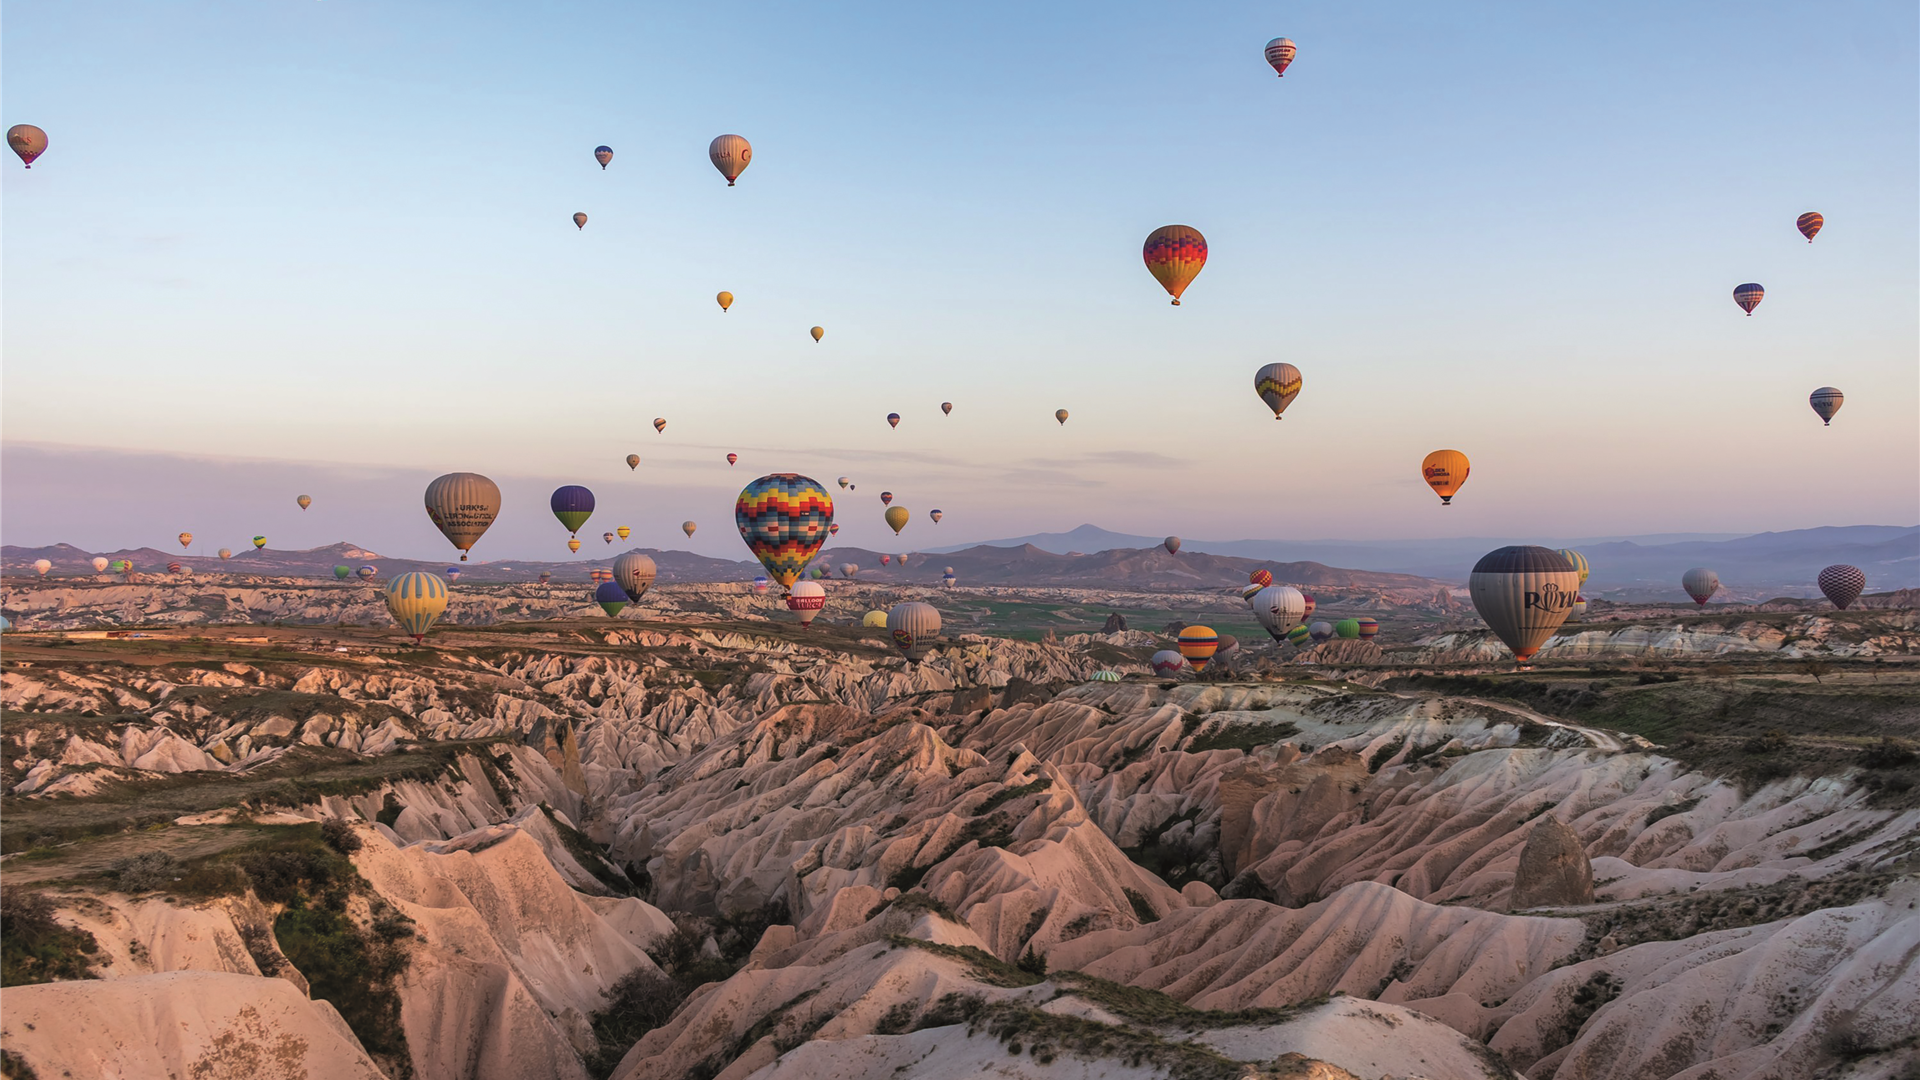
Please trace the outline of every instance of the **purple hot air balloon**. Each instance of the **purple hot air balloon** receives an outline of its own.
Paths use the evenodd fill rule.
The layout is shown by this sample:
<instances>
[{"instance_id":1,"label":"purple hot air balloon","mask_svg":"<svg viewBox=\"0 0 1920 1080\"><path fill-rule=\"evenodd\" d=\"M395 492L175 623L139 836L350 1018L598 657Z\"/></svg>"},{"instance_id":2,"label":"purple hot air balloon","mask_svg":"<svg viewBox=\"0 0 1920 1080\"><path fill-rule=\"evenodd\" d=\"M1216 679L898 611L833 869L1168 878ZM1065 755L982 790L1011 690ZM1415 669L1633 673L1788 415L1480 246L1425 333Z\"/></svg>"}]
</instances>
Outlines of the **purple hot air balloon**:
<instances>
[{"instance_id":1,"label":"purple hot air balloon","mask_svg":"<svg viewBox=\"0 0 1920 1080\"><path fill-rule=\"evenodd\" d=\"M595 508L595 500L591 490L579 485L566 485L555 490L550 499L550 507L555 517L574 534L588 520Z\"/></svg>"},{"instance_id":2,"label":"purple hot air balloon","mask_svg":"<svg viewBox=\"0 0 1920 1080\"><path fill-rule=\"evenodd\" d=\"M1845 610L1858 598L1865 587L1866 581L1864 573L1858 568L1850 565L1836 564L1823 569L1817 576L1817 584L1825 596L1840 610Z\"/></svg>"}]
</instances>

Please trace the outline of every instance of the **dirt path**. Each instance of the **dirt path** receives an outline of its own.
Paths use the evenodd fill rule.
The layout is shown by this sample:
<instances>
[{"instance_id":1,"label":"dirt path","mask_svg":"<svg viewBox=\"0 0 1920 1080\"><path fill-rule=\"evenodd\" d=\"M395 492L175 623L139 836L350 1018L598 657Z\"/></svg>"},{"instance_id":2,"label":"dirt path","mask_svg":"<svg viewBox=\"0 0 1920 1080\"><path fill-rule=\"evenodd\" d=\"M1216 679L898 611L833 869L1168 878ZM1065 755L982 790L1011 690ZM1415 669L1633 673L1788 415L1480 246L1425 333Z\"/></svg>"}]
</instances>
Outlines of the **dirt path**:
<instances>
[{"instance_id":1,"label":"dirt path","mask_svg":"<svg viewBox=\"0 0 1920 1080\"><path fill-rule=\"evenodd\" d=\"M1450 700L1468 703L1492 710L1518 715L1544 726L1567 729L1578 733L1594 747L1607 752L1616 752L1652 748L1652 744L1640 745L1632 744L1616 734L1550 717L1517 704L1469 697L1457 697L1426 691L1395 692L1394 696L1406 699L1423 700L1446 696Z\"/></svg>"}]
</instances>

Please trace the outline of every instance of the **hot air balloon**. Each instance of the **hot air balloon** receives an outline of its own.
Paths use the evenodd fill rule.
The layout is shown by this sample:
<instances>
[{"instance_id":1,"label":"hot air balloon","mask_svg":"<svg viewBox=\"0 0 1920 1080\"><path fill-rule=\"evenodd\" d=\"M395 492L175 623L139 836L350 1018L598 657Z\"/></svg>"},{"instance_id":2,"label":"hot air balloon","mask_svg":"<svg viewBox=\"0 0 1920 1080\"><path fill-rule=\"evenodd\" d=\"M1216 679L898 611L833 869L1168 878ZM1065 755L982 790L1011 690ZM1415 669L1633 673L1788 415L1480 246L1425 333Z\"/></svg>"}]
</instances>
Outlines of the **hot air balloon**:
<instances>
[{"instance_id":1,"label":"hot air balloon","mask_svg":"<svg viewBox=\"0 0 1920 1080\"><path fill-rule=\"evenodd\" d=\"M573 222L575 223L577 228L583 230L588 218L586 214L582 212L576 212L572 217Z\"/></svg>"},{"instance_id":2,"label":"hot air balloon","mask_svg":"<svg viewBox=\"0 0 1920 1080\"><path fill-rule=\"evenodd\" d=\"M684 534L689 538L696 532L697 524L693 521L689 520L683 522L681 527Z\"/></svg>"},{"instance_id":3,"label":"hot air balloon","mask_svg":"<svg viewBox=\"0 0 1920 1080\"><path fill-rule=\"evenodd\" d=\"M572 537L565 543L570 552L577 553L580 549L581 543L576 537Z\"/></svg>"},{"instance_id":4,"label":"hot air balloon","mask_svg":"<svg viewBox=\"0 0 1920 1080\"><path fill-rule=\"evenodd\" d=\"M615 580L615 576L612 570L605 568L596 567L589 570L588 578L596 584Z\"/></svg>"},{"instance_id":5,"label":"hot air balloon","mask_svg":"<svg viewBox=\"0 0 1920 1080\"><path fill-rule=\"evenodd\" d=\"M552 577L551 572L544 571L539 573L538 578L538 583L542 585L548 585Z\"/></svg>"},{"instance_id":6,"label":"hot air balloon","mask_svg":"<svg viewBox=\"0 0 1920 1080\"><path fill-rule=\"evenodd\" d=\"M1571 563L1555 551L1530 544L1501 547L1479 559L1469 577L1470 596L1481 617L1523 665L1566 620L1578 591L1578 575Z\"/></svg>"},{"instance_id":7,"label":"hot air balloon","mask_svg":"<svg viewBox=\"0 0 1920 1080\"><path fill-rule=\"evenodd\" d=\"M808 476L790 473L773 473L759 478L745 486L736 502L735 521L744 541L772 578L783 587L791 587L827 539L833 516L833 501L823 486Z\"/></svg>"},{"instance_id":8,"label":"hot air balloon","mask_svg":"<svg viewBox=\"0 0 1920 1080\"><path fill-rule=\"evenodd\" d=\"M297 497L296 502L303 511L309 508L313 501L310 496L303 494Z\"/></svg>"},{"instance_id":9,"label":"hot air balloon","mask_svg":"<svg viewBox=\"0 0 1920 1080\"><path fill-rule=\"evenodd\" d=\"M1172 305L1179 305L1181 296L1203 267L1207 258L1208 247L1204 236L1196 229L1182 225L1168 225L1155 230L1146 239L1143 249L1143 258L1150 272L1172 297Z\"/></svg>"},{"instance_id":10,"label":"hot air balloon","mask_svg":"<svg viewBox=\"0 0 1920 1080\"><path fill-rule=\"evenodd\" d=\"M91 564L96 572L105 572L110 565L110 561L103 557L95 557L91 560Z\"/></svg>"},{"instance_id":11,"label":"hot air balloon","mask_svg":"<svg viewBox=\"0 0 1920 1080\"><path fill-rule=\"evenodd\" d=\"M445 580L449 583L456 581L462 572L458 566L452 566L446 567L443 574Z\"/></svg>"},{"instance_id":12,"label":"hot air balloon","mask_svg":"<svg viewBox=\"0 0 1920 1080\"><path fill-rule=\"evenodd\" d=\"M940 614L934 607L923 602L912 601L896 604L887 613L885 625L894 643L909 662L917 664L930 652L938 638L941 626Z\"/></svg>"},{"instance_id":13,"label":"hot air balloon","mask_svg":"<svg viewBox=\"0 0 1920 1080\"><path fill-rule=\"evenodd\" d=\"M1180 549L1182 542L1180 537L1176 536L1167 536L1163 542L1163 546L1169 554L1177 554Z\"/></svg>"},{"instance_id":14,"label":"hot air balloon","mask_svg":"<svg viewBox=\"0 0 1920 1080\"><path fill-rule=\"evenodd\" d=\"M383 593L389 612L405 632L413 636L417 643L423 643L425 636L448 606L449 594L446 582L431 573L417 571L404 574L391 581Z\"/></svg>"},{"instance_id":15,"label":"hot air balloon","mask_svg":"<svg viewBox=\"0 0 1920 1080\"><path fill-rule=\"evenodd\" d=\"M887 613L875 610L866 613L862 618L861 627L884 628L887 624Z\"/></svg>"},{"instance_id":16,"label":"hot air balloon","mask_svg":"<svg viewBox=\"0 0 1920 1080\"><path fill-rule=\"evenodd\" d=\"M550 508L553 514L570 533L576 534L581 526L589 519L595 508L595 498L590 490L581 485L564 485L553 492L550 498Z\"/></svg>"},{"instance_id":17,"label":"hot air balloon","mask_svg":"<svg viewBox=\"0 0 1920 1080\"><path fill-rule=\"evenodd\" d=\"M844 579L851 580L856 579L859 569L858 564L850 563L844 563L839 566L839 571Z\"/></svg>"},{"instance_id":18,"label":"hot air balloon","mask_svg":"<svg viewBox=\"0 0 1920 1080\"><path fill-rule=\"evenodd\" d=\"M360 567L356 572L359 577L363 580L370 580L377 576L378 570L376 566L369 564Z\"/></svg>"},{"instance_id":19,"label":"hot air balloon","mask_svg":"<svg viewBox=\"0 0 1920 1080\"><path fill-rule=\"evenodd\" d=\"M1189 625L1181 631L1178 638L1178 648L1181 655L1191 669L1197 673L1202 673L1220 646L1220 637L1212 628L1200 625Z\"/></svg>"},{"instance_id":20,"label":"hot air balloon","mask_svg":"<svg viewBox=\"0 0 1920 1080\"><path fill-rule=\"evenodd\" d=\"M1303 594L1291 586L1279 585L1268 585L1261 588L1248 600L1256 620L1275 641L1284 640L1286 633L1305 618L1305 602Z\"/></svg>"},{"instance_id":21,"label":"hot air balloon","mask_svg":"<svg viewBox=\"0 0 1920 1080\"><path fill-rule=\"evenodd\" d=\"M1250 583L1241 590L1240 594L1243 600L1251 604L1253 597L1259 593L1264 587L1256 583Z\"/></svg>"},{"instance_id":22,"label":"hot air balloon","mask_svg":"<svg viewBox=\"0 0 1920 1080\"><path fill-rule=\"evenodd\" d=\"M1733 294L1736 302L1746 313L1750 317L1755 307L1760 303L1764 296L1764 288L1758 283L1745 283L1736 287Z\"/></svg>"},{"instance_id":23,"label":"hot air balloon","mask_svg":"<svg viewBox=\"0 0 1920 1080\"><path fill-rule=\"evenodd\" d=\"M1311 640L1317 643L1325 641L1334 636L1335 631L1332 625L1322 619L1313 623L1307 627Z\"/></svg>"},{"instance_id":24,"label":"hot air balloon","mask_svg":"<svg viewBox=\"0 0 1920 1080\"><path fill-rule=\"evenodd\" d=\"M600 165L604 171L613 157L613 150L604 144L595 148L593 153L595 159Z\"/></svg>"},{"instance_id":25,"label":"hot air balloon","mask_svg":"<svg viewBox=\"0 0 1920 1080\"><path fill-rule=\"evenodd\" d=\"M1358 620L1349 618L1340 620L1334 624L1335 635L1343 639L1358 639L1360 631Z\"/></svg>"},{"instance_id":26,"label":"hot air balloon","mask_svg":"<svg viewBox=\"0 0 1920 1080\"><path fill-rule=\"evenodd\" d=\"M1817 584L1825 596L1840 610L1846 610L1860 595L1866 584L1865 574L1858 568L1850 565L1836 564L1824 568L1817 577Z\"/></svg>"},{"instance_id":27,"label":"hot air balloon","mask_svg":"<svg viewBox=\"0 0 1920 1080\"><path fill-rule=\"evenodd\" d=\"M51 561L44 558L36 560L32 565L38 575L44 577L49 573L52 567Z\"/></svg>"},{"instance_id":28,"label":"hot air balloon","mask_svg":"<svg viewBox=\"0 0 1920 1080\"><path fill-rule=\"evenodd\" d=\"M1713 570L1702 567L1688 569L1683 575L1681 580L1683 588L1699 607L1703 607L1720 588L1720 582Z\"/></svg>"},{"instance_id":29,"label":"hot air balloon","mask_svg":"<svg viewBox=\"0 0 1920 1080\"><path fill-rule=\"evenodd\" d=\"M1095 673L1091 677L1092 681L1111 682L1117 682L1122 681L1123 676L1117 671L1109 669L1104 669Z\"/></svg>"},{"instance_id":30,"label":"hot air balloon","mask_svg":"<svg viewBox=\"0 0 1920 1080\"><path fill-rule=\"evenodd\" d=\"M1311 633L1307 626L1300 625L1292 628L1285 636L1285 640L1298 648L1304 648L1306 643L1310 640Z\"/></svg>"},{"instance_id":31,"label":"hot air balloon","mask_svg":"<svg viewBox=\"0 0 1920 1080\"><path fill-rule=\"evenodd\" d=\"M1585 615L1589 608L1589 604L1587 600L1584 596L1576 596L1573 608L1570 614L1570 620L1581 618Z\"/></svg>"},{"instance_id":32,"label":"hot air balloon","mask_svg":"<svg viewBox=\"0 0 1920 1080\"><path fill-rule=\"evenodd\" d=\"M1058 423L1062 425L1066 422L1069 417L1069 412L1065 409L1057 409L1054 416Z\"/></svg>"},{"instance_id":33,"label":"hot air balloon","mask_svg":"<svg viewBox=\"0 0 1920 1080\"><path fill-rule=\"evenodd\" d=\"M1437 450L1430 453L1423 459L1422 470L1423 478L1442 500L1444 505L1450 505L1451 499L1467 479L1471 465L1465 454L1455 450Z\"/></svg>"},{"instance_id":34,"label":"hot air balloon","mask_svg":"<svg viewBox=\"0 0 1920 1080\"><path fill-rule=\"evenodd\" d=\"M950 590L956 586L957 578L950 568L942 577L942 586Z\"/></svg>"},{"instance_id":35,"label":"hot air balloon","mask_svg":"<svg viewBox=\"0 0 1920 1080\"><path fill-rule=\"evenodd\" d=\"M890 505L893 499L893 494L889 491L883 491L880 495L880 499L883 503L883 505Z\"/></svg>"},{"instance_id":36,"label":"hot air balloon","mask_svg":"<svg viewBox=\"0 0 1920 1080\"><path fill-rule=\"evenodd\" d=\"M658 433L663 433L667 423L666 418L654 418L653 425Z\"/></svg>"},{"instance_id":37,"label":"hot air balloon","mask_svg":"<svg viewBox=\"0 0 1920 1080\"><path fill-rule=\"evenodd\" d=\"M824 587L812 580L792 582L785 601L789 610L797 614L803 628L808 627L824 606L826 595Z\"/></svg>"},{"instance_id":38,"label":"hot air balloon","mask_svg":"<svg viewBox=\"0 0 1920 1080\"><path fill-rule=\"evenodd\" d=\"M884 514L884 520L893 530L897 536L908 522L910 516L908 510L903 507L889 507Z\"/></svg>"},{"instance_id":39,"label":"hot air balloon","mask_svg":"<svg viewBox=\"0 0 1920 1080\"><path fill-rule=\"evenodd\" d=\"M1317 605L1317 600L1310 594L1303 591L1302 594L1304 606L1303 621L1307 618L1311 617Z\"/></svg>"},{"instance_id":40,"label":"hot air balloon","mask_svg":"<svg viewBox=\"0 0 1920 1080\"><path fill-rule=\"evenodd\" d=\"M848 487L851 479L845 476L842 476L837 479L838 486L844 489Z\"/></svg>"},{"instance_id":41,"label":"hot air balloon","mask_svg":"<svg viewBox=\"0 0 1920 1080\"><path fill-rule=\"evenodd\" d=\"M629 602L627 595L620 584L615 581L607 581L597 585L593 599L609 617L617 617Z\"/></svg>"},{"instance_id":42,"label":"hot air balloon","mask_svg":"<svg viewBox=\"0 0 1920 1080\"><path fill-rule=\"evenodd\" d=\"M1580 586L1584 586L1590 574L1590 567L1587 559L1578 552L1571 549L1559 549L1557 553L1566 558L1577 572Z\"/></svg>"},{"instance_id":43,"label":"hot air balloon","mask_svg":"<svg viewBox=\"0 0 1920 1080\"><path fill-rule=\"evenodd\" d=\"M132 572L133 566L129 560L117 560L109 564L109 568L115 572L128 573Z\"/></svg>"},{"instance_id":44,"label":"hot air balloon","mask_svg":"<svg viewBox=\"0 0 1920 1080\"><path fill-rule=\"evenodd\" d=\"M254 536L251 541L254 549L263 549L267 543L267 539L263 536Z\"/></svg>"},{"instance_id":45,"label":"hot air balloon","mask_svg":"<svg viewBox=\"0 0 1920 1080\"><path fill-rule=\"evenodd\" d=\"M1810 406L1823 421L1823 425L1829 425L1832 418L1843 405L1844 395L1835 387L1822 387L1813 392L1809 399Z\"/></svg>"},{"instance_id":46,"label":"hot air balloon","mask_svg":"<svg viewBox=\"0 0 1920 1080\"><path fill-rule=\"evenodd\" d=\"M442 475L431 482L425 492L425 507L431 521L461 553L461 561L467 561L468 553L490 526L499 512L501 497L499 489L493 481L477 473L459 472Z\"/></svg>"},{"instance_id":47,"label":"hot air balloon","mask_svg":"<svg viewBox=\"0 0 1920 1080\"><path fill-rule=\"evenodd\" d=\"M1186 662L1178 651L1169 649L1156 652L1150 659L1150 665L1154 673L1159 676L1167 677L1176 675L1186 667Z\"/></svg>"},{"instance_id":48,"label":"hot air balloon","mask_svg":"<svg viewBox=\"0 0 1920 1080\"><path fill-rule=\"evenodd\" d=\"M716 294L716 300L724 312L729 310L734 300L734 296L731 292L722 290Z\"/></svg>"},{"instance_id":49,"label":"hot air balloon","mask_svg":"<svg viewBox=\"0 0 1920 1080\"><path fill-rule=\"evenodd\" d=\"M954 405L950 402L943 402L940 407L944 415L950 415Z\"/></svg>"},{"instance_id":50,"label":"hot air balloon","mask_svg":"<svg viewBox=\"0 0 1920 1080\"><path fill-rule=\"evenodd\" d=\"M1283 413L1304 386L1301 374L1295 366L1285 363L1269 363L1256 372L1255 385L1257 395L1272 411L1276 420L1281 419Z\"/></svg>"},{"instance_id":51,"label":"hot air balloon","mask_svg":"<svg viewBox=\"0 0 1920 1080\"><path fill-rule=\"evenodd\" d=\"M1796 227L1810 244L1824 225L1824 216L1817 212L1809 211L1798 216L1796 220Z\"/></svg>"},{"instance_id":52,"label":"hot air balloon","mask_svg":"<svg viewBox=\"0 0 1920 1080\"><path fill-rule=\"evenodd\" d=\"M622 525L615 530L620 539L625 540L629 538L632 531L630 527Z\"/></svg>"},{"instance_id":53,"label":"hot air balloon","mask_svg":"<svg viewBox=\"0 0 1920 1080\"><path fill-rule=\"evenodd\" d=\"M1262 568L1249 573L1249 583L1263 587L1273 585L1273 576L1270 570Z\"/></svg>"},{"instance_id":54,"label":"hot air balloon","mask_svg":"<svg viewBox=\"0 0 1920 1080\"><path fill-rule=\"evenodd\" d=\"M840 526L836 523L829 525L828 532L830 536L836 535L840 530Z\"/></svg>"},{"instance_id":55,"label":"hot air balloon","mask_svg":"<svg viewBox=\"0 0 1920 1080\"><path fill-rule=\"evenodd\" d=\"M336 565L333 569L334 576L339 580L344 580L348 578L352 575L352 569L344 565Z\"/></svg>"},{"instance_id":56,"label":"hot air balloon","mask_svg":"<svg viewBox=\"0 0 1920 1080\"><path fill-rule=\"evenodd\" d=\"M27 124L18 124L8 129L7 136L8 145L21 159L25 168L31 169L31 163L47 149L48 141L46 133L35 125Z\"/></svg>"},{"instance_id":57,"label":"hot air balloon","mask_svg":"<svg viewBox=\"0 0 1920 1080\"><path fill-rule=\"evenodd\" d=\"M630 552L617 557L612 569L612 579L623 589L628 600L638 602L654 581L658 571L653 560L645 554Z\"/></svg>"},{"instance_id":58,"label":"hot air balloon","mask_svg":"<svg viewBox=\"0 0 1920 1080\"><path fill-rule=\"evenodd\" d=\"M770 588L770 580L764 575L758 575L751 581L751 590L755 596L764 595Z\"/></svg>"},{"instance_id":59,"label":"hot air balloon","mask_svg":"<svg viewBox=\"0 0 1920 1080\"><path fill-rule=\"evenodd\" d=\"M897 427L901 419L899 413L888 413L886 420L892 429Z\"/></svg>"},{"instance_id":60,"label":"hot air balloon","mask_svg":"<svg viewBox=\"0 0 1920 1080\"><path fill-rule=\"evenodd\" d=\"M610 545L616 537L613 532L607 532L603 534L603 541L609 545Z\"/></svg>"},{"instance_id":61,"label":"hot air balloon","mask_svg":"<svg viewBox=\"0 0 1920 1080\"><path fill-rule=\"evenodd\" d=\"M1296 56L1297 50L1295 43L1288 38L1280 37L1271 40L1265 47L1265 58L1274 69L1278 77L1283 77L1286 69Z\"/></svg>"},{"instance_id":62,"label":"hot air balloon","mask_svg":"<svg viewBox=\"0 0 1920 1080\"><path fill-rule=\"evenodd\" d=\"M941 520L944 515L943 511L939 509L935 509L930 512L929 516L932 521L937 524Z\"/></svg>"},{"instance_id":63,"label":"hot air balloon","mask_svg":"<svg viewBox=\"0 0 1920 1080\"><path fill-rule=\"evenodd\" d=\"M892 560L892 555L882 554L881 559L882 565L889 565Z\"/></svg>"},{"instance_id":64,"label":"hot air balloon","mask_svg":"<svg viewBox=\"0 0 1920 1080\"><path fill-rule=\"evenodd\" d=\"M737 464L738 458L737 453L729 453L725 456L727 461L730 466Z\"/></svg>"},{"instance_id":65,"label":"hot air balloon","mask_svg":"<svg viewBox=\"0 0 1920 1080\"><path fill-rule=\"evenodd\" d=\"M709 147L709 157L714 165L726 179L729 186L734 186L737 178L751 162L752 150L748 140L738 135L724 134L713 139Z\"/></svg>"},{"instance_id":66,"label":"hot air balloon","mask_svg":"<svg viewBox=\"0 0 1920 1080\"><path fill-rule=\"evenodd\" d=\"M178 535L177 539L183 549L188 548L191 544L194 536L189 532L183 532Z\"/></svg>"},{"instance_id":67,"label":"hot air balloon","mask_svg":"<svg viewBox=\"0 0 1920 1080\"><path fill-rule=\"evenodd\" d=\"M231 558L232 553L231 549L222 547L218 552L218 557L224 560Z\"/></svg>"},{"instance_id":68,"label":"hot air balloon","mask_svg":"<svg viewBox=\"0 0 1920 1080\"><path fill-rule=\"evenodd\" d=\"M636 454L629 454L626 459L626 463L630 466L630 470L637 470L637 466L640 462L640 457Z\"/></svg>"},{"instance_id":69,"label":"hot air balloon","mask_svg":"<svg viewBox=\"0 0 1920 1080\"><path fill-rule=\"evenodd\" d=\"M1379 634L1380 625L1377 620L1367 617L1363 617L1356 620L1359 640L1370 640Z\"/></svg>"}]
</instances>

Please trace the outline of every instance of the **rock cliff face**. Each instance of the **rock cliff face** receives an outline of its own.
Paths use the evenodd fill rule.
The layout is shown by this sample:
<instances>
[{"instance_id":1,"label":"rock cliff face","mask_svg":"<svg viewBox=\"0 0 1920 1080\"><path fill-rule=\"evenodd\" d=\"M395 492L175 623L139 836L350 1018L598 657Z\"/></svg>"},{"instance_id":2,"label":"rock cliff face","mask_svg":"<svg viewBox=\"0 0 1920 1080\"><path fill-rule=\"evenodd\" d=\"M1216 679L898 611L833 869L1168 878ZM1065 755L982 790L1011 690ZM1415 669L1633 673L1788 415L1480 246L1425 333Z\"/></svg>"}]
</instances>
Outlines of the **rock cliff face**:
<instances>
[{"instance_id":1,"label":"rock cliff face","mask_svg":"<svg viewBox=\"0 0 1920 1080\"><path fill-rule=\"evenodd\" d=\"M1592 866L1577 834L1558 819L1549 815L1543 818L1529 830L1516 872L1510 902L1516 908L1583 905L1592 903L1594 890Z\"/></svg>"}]
</instances>

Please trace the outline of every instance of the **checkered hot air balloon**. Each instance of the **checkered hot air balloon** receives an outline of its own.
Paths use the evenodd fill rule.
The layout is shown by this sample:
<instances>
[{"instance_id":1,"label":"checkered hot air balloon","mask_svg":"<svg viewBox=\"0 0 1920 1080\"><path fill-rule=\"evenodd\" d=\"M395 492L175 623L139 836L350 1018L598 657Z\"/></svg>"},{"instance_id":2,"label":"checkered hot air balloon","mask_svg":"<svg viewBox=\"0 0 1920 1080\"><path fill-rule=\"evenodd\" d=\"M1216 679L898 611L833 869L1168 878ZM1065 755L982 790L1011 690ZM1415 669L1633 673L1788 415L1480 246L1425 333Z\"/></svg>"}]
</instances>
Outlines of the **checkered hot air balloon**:
<instances>
[{"instance_id":1,"label":"checkered hot air balloon","mask_svg":"<svg viewBox=\"0 0 1920 1080\"><path fill-rule=\"evenodd\" d=\"M1263 587L1273 585L1273 576L1270 570L1262 568L1254 571L1249 575L1249 583Z\"/></svg>"},{"instance_id":2,"label":"checkered hot air balloon","mask_svg":"<svg viewBox=\"0 0 1920 1080\"><path fill-rule=\"evenodd\" d=\"M1858 568L1850 565L1836 564L1822 569L1817 578L1817 584L1825 596L1840 610L1845 610L1860 596L1866 585L1865 574Z\"/></svg>"},{"instance_id":3,"label":"checkered hot air balloon","mask_svg":"<svg viewBox=\"0 0 1920 1080\"><path fill-rule=\"evenodd\" d=\"M827 540L833 517L833 502L825 487L811 477L790 473L775 473L760 477L744 487L735 504L735 522L745 543L766 569L770 577L784 587L792 587Z\"/></svg>"}]
</instances>

